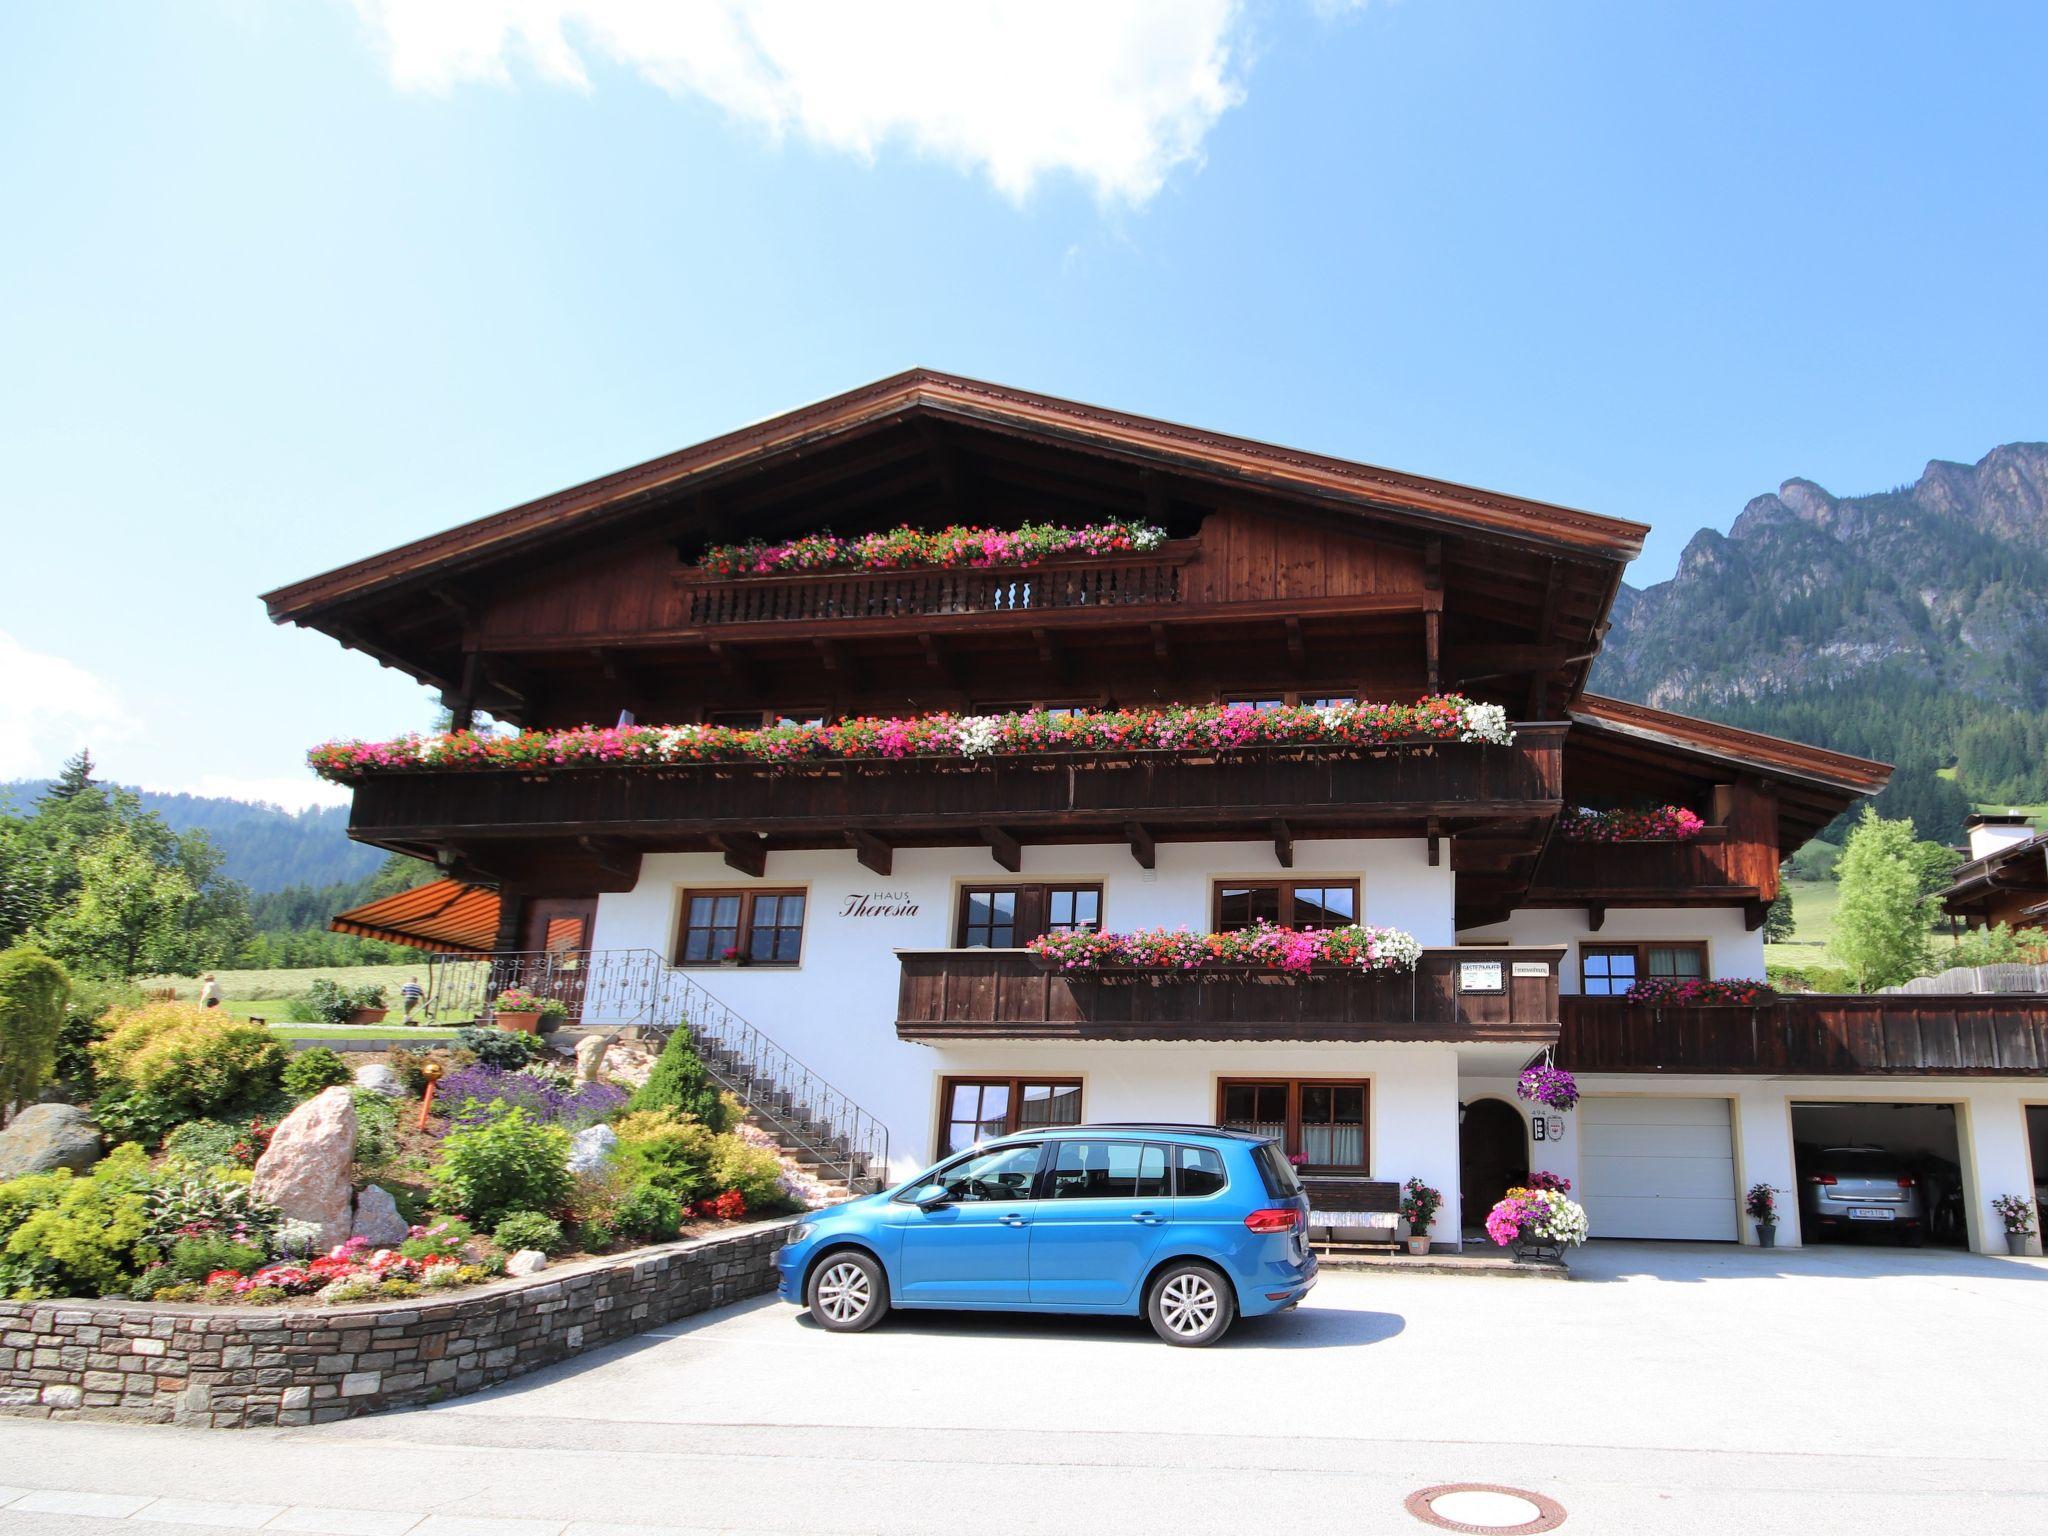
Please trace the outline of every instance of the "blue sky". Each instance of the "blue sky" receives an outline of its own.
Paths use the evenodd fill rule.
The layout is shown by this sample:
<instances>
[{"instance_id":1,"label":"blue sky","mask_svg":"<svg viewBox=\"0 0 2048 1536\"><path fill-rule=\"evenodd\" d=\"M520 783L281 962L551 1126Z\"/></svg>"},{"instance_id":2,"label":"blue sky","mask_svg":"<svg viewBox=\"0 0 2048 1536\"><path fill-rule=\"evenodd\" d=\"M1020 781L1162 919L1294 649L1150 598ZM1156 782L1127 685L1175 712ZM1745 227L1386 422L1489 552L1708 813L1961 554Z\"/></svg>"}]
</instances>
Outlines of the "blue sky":
<instances>
[{"instance_id":1,"label":"blue sky","mask_svg":"<svg viewBox=\"0 0 2048 1536\"><path fill-rule=\"evenodd\" d=\"M534 0L561 32L519 38L490 24L502 0L431 9L407 0L194 0L178 6L12 5L0 14L0 548L0 777L48 770L81 739L128 782L303 797L308 744L424 725L426 694L326 639L268 625L257 592L901 368L923 364L1649 521L1657 530L1633 580L1667 576L1687 537L1795 473L1847 494L1910 481L1930 456L1973 460L2000 441L2048 436L2044 57L2048 9L2034 5L1535 3L1035 0L986 22L931 1L856 25L725 0L687 30L647 0Z\"/></svg>"}]
</instances>

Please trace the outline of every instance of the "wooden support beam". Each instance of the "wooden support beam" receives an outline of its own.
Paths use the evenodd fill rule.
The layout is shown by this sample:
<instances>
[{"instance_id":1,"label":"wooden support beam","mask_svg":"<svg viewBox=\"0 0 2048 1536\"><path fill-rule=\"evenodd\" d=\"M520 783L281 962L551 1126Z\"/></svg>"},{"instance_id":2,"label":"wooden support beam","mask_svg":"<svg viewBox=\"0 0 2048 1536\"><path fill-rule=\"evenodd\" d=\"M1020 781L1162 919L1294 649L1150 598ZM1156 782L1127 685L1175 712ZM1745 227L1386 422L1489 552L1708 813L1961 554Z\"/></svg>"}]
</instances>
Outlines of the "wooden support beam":
<instances>
[{"instance_id":1,"label":"wooden support beam","mask_svg":"<svg viewBox=\"0 0 2048 1536\"><path fill-rule=\"evenodd\" d=\"M1145 500L1146 510L1154 522L1163 524L1166 518L1171 497L1168 479L1156 470L1146 469L1140 471L1139 477Z\"/></svg>"},{"instance_id":2,"label":"wooden support beam","mask_svg":"<svg viewBox=\"0 0 2048 1536\"><path fill-rule=\"evenodd\" d=\"M918 639L927 667L947 688L957 690L961 686L958 671L933 634L927 632L919 634Z\"/></svg>"},{"instance_id":3,"label":"wooden support beam","mask_svg":"<svg viewBox=\"0 0 2048 1536\"><path fill-rule=\"evenodd\" d=\"M988 846L996 863L1010 873L1019 873L1021 869L1021 845L1019 840L1002 829L994 826L985 826L979 829L982 839Z\"/></svg>"},{"instance_id":4,"label":"wooden support beam","mask_svg":"<svg viewBox=\"0 0 2048 1536\"><path fill-rule=\"evenodd\" d=\"M1763 926L1767 918L1771 903L1759 900L1743 903L1745 930L1749 932L1755 932Z\"/></svg>"},{"instance_id":5,"label":"wooden support beam","mask_svg":"<svg viewBox=\"0 0 2048 1536\"><path fill-rule=\"evenodd\" d=\"M1432 815L1427 821L1428 850L1427 859L1429 867L1439 867L1441 856L1441 819Z\"/></svg>"},{"instance_id":6,"label":"wooden support beam","mask_svg":"<svg viewBox=\"0 0 2048 1536\"><path fill-rule=\"evenodd\" d=\"M1539 641L1547 641L1555 622L1562 583L1563 565L1553 557L1548 563L1543 600L1537 631ZM1542 720L1547 706L1548 678L1545 671L1532 671L1525 718L1532 720Z\"/></svg>"},{"instance_id":7,"label":"wooden support beam","mask_svg":"<svg viewBox=\"0 0 2048 1536\"><path fill-rule=\"evenodd\" d=\"M826 671L832 673L839 673L842 669L842 657L836 642L828 637L816 637L812 643Z\"/></svg>"},{"instance_id":8,"label":"wooden support beam","mask_svg":"<svg viewBox=\"0 0 2048 1536\"><path fill-rule=\"evenodd\" d=\"M885 839L873 833L859 829L849 829L846 834L847 841L856 852L858 862L875 873L886 877L892 873L893 848Z\"/></svg>"},{"instance_id":9,"label":"wooden support beam","mask_svg":"<svg viewBox=\"0 0 2048 1536\"><path fill-rule=\"evenodd\" d=\"M1052 679L1064 683L1070 674L1067 654L1059 638L1042 625L1031 629L1031 636L1037 648L1040 662Z\"/></svg>"},{"instance_id":10,"label":"wooden support beam","mask_svg":"<svg viewBox=\"0 0 2048 1536\"><path fill-rule=\"evenodd\" d=\"M755 673L752 665L742 650L727 642L713 641L708 644L709 652L725 678L743 692L755 692Z\"/></svg>"},{"instance_id":11,"label":"wooden support beam","mask_svg":"<svg viewBox=\"0 0 2048 1536\"><path fill-rule=\"evenodd\" d=\"M640 867L640 855L638 850L616 839L584 836L578 838L578 845L596 861L600 868L616 876L630 880L636 878Z\"/></svg>"},{"instance_id":12,"label":"wooden support beam","mask_svg":"<svg viewBox=\"0 0 2048 1536\"><path fill-rule=\"evenodd\" d=\"M1271 822L1271 829L1277 861L1282 868L1292 868L1294 864L1294 840L1292 830L1285 819L1276 819Z\"/></svg>"},{"instance_id":13,"label":"wooden support beam","mask_svg":"<svg viewBox=\"0 0 2048 1536\"><path fill-rule=\"evenodd\" d=\"M1426 676L1427 691L1433 694L1439 691L1441 686L1440 642L1441 634L1441 611L1433 609L1424 613L1424 625Z\"/></svg>"},{"instance_id":14,"label":"wooden support beam","mask_svg":"<svg viewBox=\"0 0 2048 1536\"><path fill-rule=\"evenodd\" d=\"M1603 903L1594 903L1587 906L1588 929L1596 933L1603 929L1608 907Z\"/></svg>"},{"instance_id":15,"label":"wooden support beam","mask_svg":"<svg viewBox=\"0 0 2048 1536\"><path fill-rule=\"evenodd\" d=\"M1163 623L1153 622L1148 626L1155 660L1163 675L1170 677L1175 674L1175 659L1167 628Z\"/></svg>"},{"instance_id":16,"label":"wooden support beam","mask_svg":"<svg viewBox=\"0 0 2048 1536\"><path fill-rule=\"evenodd\" d=\"M1291 668L1298 675L1306 670L1307 664L1301 620L1296 616L1289 615L1284 621L1287 651Z\"/></svg>"},{"instance_id":17,"label":"wooden support beam","mask_svg":"<svg viewBox=\"0 0 2048 1536\"><path fill-rule=\"evenodd\" d=\"M766 839L758 834L723 834L712 837L711 842L723 855L725 863L736 870L755 878L763 878L765 874Z\"/></svg>"},{"instance_id":18,"label":"wooden support beam","mask_svg":"<svg viewBox=\"0 0 2048 1536\"><path fill-rule=\"evenodd\" d=\"M1144 869L1156 869L1156 847L1154 838L1147 828L1137 822L1128 822L1123 829L1135 861Z\"/></svg>"},{"instance_id":19,"label":"wooden support beam","mask_svg":"<svg viewBox=\"0 0 2048 1536\"><path fill-rule=\"evenodd\" d=\"M1441 538L1433 536L1426 539L1424 547L1424 589L1431 591L1441 591L1443 587L1443 546Z\"/></svg>"}]
</instances>

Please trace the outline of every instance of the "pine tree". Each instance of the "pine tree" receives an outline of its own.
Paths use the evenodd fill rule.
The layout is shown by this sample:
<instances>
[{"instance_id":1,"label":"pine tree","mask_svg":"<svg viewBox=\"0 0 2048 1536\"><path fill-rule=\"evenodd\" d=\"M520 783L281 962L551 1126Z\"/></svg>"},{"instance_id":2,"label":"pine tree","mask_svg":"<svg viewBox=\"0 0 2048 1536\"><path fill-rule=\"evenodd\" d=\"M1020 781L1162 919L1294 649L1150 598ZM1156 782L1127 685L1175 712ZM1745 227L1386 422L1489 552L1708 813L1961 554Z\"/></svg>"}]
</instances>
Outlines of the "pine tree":
<instances>
[{"instance_id":1,"label":"pine tree","mask_svg":"<svg viewBox=\"0 0 2048 1536\"><path fill-rule=\"evenodd\" d=\"M69 802L95 786L96 782L92 777L94 766L89 750L83 748L65 762L57 780L53 782L47 792L47 798Z\"/></svg>"}]
</instances>

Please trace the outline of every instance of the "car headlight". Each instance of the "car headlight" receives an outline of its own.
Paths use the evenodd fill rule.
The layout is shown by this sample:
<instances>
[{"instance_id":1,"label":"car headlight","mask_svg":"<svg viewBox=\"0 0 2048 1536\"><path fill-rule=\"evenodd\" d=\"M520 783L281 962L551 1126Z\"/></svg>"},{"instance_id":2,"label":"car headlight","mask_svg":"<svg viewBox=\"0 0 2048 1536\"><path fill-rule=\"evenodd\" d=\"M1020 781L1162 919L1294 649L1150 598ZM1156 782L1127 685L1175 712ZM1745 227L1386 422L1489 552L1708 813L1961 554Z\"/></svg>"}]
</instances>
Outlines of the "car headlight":
<instances>
[{"instance_id":1,"label":"car headlight","mask_svg":"<svg viewBox=\"0 0 2048 1536\"><path fill-rule=\"evenodd\" d=\"M808 1240L814 1233L816 1229L815 1224L798 1224L790 1230L787 1241L787 1246L793 1246Z\"/></svg>"}]
</instances>

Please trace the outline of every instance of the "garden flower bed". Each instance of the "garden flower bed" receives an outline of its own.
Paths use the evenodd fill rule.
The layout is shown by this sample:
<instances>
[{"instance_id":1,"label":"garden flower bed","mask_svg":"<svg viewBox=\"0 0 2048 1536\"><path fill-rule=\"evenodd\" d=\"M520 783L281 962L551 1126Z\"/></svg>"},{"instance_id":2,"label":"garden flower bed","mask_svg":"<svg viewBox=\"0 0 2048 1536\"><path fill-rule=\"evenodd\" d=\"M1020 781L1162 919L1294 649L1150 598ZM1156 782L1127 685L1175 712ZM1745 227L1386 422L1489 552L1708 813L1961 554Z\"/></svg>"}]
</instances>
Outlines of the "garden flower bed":
<instances>
[{"instance_id":1,"label":"garden flower bed","mask_svg":"<svg viewBox=\"0 0 2048 1536\"><path fill-rule=\"evenodd\" d=\"M1301 977L1337 971L1412 971L1421 957L1421 946L1413 936L1396 928L1356 925L1320 930L1297 930L1261 923L1249 929L1214 933L1159 929L1123 933L1061 932L1034 938L1027 946L1047 967L1065 973L1089 975L1152 972L1173 976L1209 971L1268 970Z\"/></svg>"},{"instance_id":2,"label":"garden flower bed","mask_svg":"<svg viewBox=\"0 0 2048 1536\"><path fill-rule=\"evenodd\" d=\"M414 771L534 770L573 767L727 763L802 764L811 762L957 759L1148 751L1206 753L1275 746L1368 748L1445 743L1512 744L1514 737L1503 709L1454 695L1432 695L1412 704L1365 703L1256 709L1248 705L1190 705L1057 714L1039 710L977 717L936 714L894 719L858 718L827 725L786 725L754 729L704 725L596 727L491 735L467 731L402 737L383 742L333 741L312 749L307 760L321 777L346 784L374 774Z\"/></svg>"},{"instance_id":3,"label":"garden flower bed","mask_svg":"<svg viewBox=\"0 0 2048 1536\"><path fill-rule=\"evenodd\" d=\"M580 1082L540 1038L471 1028L449 1046L348 1060L321 1046L293 1055L264 1028L176 1002L110 1013L97 1027L91 1112L113 1149L83 1169L57 1168L0 1183L0 1298L114 1298L175 1303L306 1308L416 1299L572 1261L708 1233L743 1220L808 1208L820 1193L739 1124L738 1105L721 1096L679 1031L637 1089L602 1077Z\"/></svg>"},{"instance_id":4,"label":"garden flower bed","mask_svg":"<svg viewBox=\"0 0 2048 1536\"><path fill-rule=\"evenodd\" d=\"M1062 557L1110 556L1154 551L1166 543L1166 532L1155 524L1112 522L1074 527L1028 523L1015 530L953 526L930 532L905 526L845 539L823 532L780 542L755 541L711 547L700 558L698 569L714 578L927 568L970 569L1029 564Z\"/></svg>"}]
</instances>

